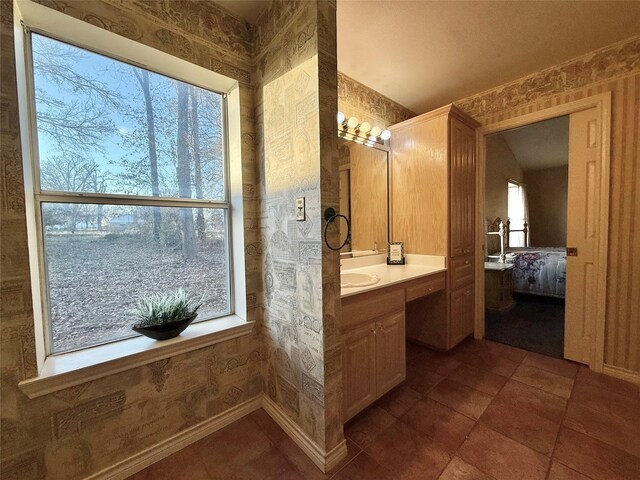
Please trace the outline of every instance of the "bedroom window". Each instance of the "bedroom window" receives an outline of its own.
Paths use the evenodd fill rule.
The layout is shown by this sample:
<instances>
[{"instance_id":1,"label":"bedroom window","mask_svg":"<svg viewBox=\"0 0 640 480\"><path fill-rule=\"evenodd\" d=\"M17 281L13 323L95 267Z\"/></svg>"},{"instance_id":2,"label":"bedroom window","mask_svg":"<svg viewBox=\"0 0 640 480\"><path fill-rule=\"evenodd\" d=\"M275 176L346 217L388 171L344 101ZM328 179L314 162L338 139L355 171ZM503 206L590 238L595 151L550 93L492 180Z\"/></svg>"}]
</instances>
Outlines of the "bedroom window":
<instances>
[{"instance_id":1,"label":"bedroom window","mask_svg":"<svg viewBox=\"0 0 640 480\"><path fill-rule=\"evenodd\" d=\"M47 353L56 354L132 337L130 309L145 293L163 293L182 287L205 299L197 320L206 320L232 313L230 238L230 197L227 177L226 132L226 108L224 95L36 33L29 33L27 55L32 76L28 81L32 115L32 196L37 228L43 313Z\"/></svg>"},{"instance_id":2,"label":"bedroom window","mask_svg":"<svg viewBox=\"0 0 640 480\"><path fill-rule=\"evenodd\" d=\"M523 247L528 246L528 240L529 236L528 227L528 213L526 193L526 189L525 185L513 180L508 180L508 216L510 223L508 243L509 247Z\"/></svg>"}]
</instances>

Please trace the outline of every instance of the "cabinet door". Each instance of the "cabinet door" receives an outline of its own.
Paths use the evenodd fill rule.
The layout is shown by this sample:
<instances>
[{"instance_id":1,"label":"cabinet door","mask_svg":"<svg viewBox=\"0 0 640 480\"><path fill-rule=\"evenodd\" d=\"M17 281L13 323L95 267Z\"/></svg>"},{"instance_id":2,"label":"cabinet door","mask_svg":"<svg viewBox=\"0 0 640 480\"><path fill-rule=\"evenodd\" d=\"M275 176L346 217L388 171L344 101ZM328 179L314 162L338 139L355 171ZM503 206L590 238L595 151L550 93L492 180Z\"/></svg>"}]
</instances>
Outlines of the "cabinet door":
<instances>
[{"instance_id":1,"label":"cabinet door","mask_svg":"<svg viewBox=\"0 0 640 480\"><path fill-rule=\"evenodd\" d=\"M406 378L405 337L405 316L404 310L387 316L383 319L379 319L376 325L376 368L377 386L376 391L378 398L400 383Z\"/></svg>"},{"instance_id":2,"label":"cabinet door","mask_svg":"<svg viewBox=\"0 0 640 480\"><path fill-rule=\"evenodd\" d=\"M343 334L342 356L343 360L343 421L346 421L370 404L376 399L376 366L375 362L376 350L376 342L375 323L369 323L347 332Z\"/></svg>"},{"instance_id":3,"label":"cabinet door","mask_svg":"<svg viewBox=\"0 0 640 480\"><path fill-rule=\"evenodd\" d=\"M455 118L451 118L450 155L450 180L451 188L450 221L450 256L454 257L473 253L474 249L475 211L475 171L476 167L475 152L475 130Z\"/></svg>"},{"instance_id":4,"label":"cabinet door","mask_svg":"<svg viewBox=\"0 0 640 480\"><path fill-rule=\"evenodd\" d=\"M474 284L470 284L451 293L450 300L450 335L449 348L451 348L468 336L474 332Z\"/></svg>"}]
</instances>

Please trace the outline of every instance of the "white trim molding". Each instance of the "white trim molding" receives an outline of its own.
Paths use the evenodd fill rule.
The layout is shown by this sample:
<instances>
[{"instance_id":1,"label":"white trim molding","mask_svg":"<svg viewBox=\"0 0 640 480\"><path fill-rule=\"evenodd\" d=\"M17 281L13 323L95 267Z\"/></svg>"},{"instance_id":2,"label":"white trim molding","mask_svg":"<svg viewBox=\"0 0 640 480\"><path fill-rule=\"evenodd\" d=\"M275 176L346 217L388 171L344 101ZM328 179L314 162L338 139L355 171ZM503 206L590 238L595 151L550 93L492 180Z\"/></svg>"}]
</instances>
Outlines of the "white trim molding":
<instances>
[{"instance_id":1,"label":"white trim molding","mask_svg":"<svg viewBox=\"0 0 640 480\"><path fill-rule=\"evenodd\" d=\"M311 438L289 416L285 414L277 404L271 400L268 396L263 395L263 408L270 416L287 434L307 455L321 471L325 473L329 471L347 456L347 452L346 441L344 440L328 452Z\"/></svg>"},{"instance_id":2,"label":"white trim molding","mask_svg":"<svg viewBox=\"0 0 640 480\"><path fill-rule=\"evenodd\" d=\"M604 364L603 369L603 373L610 376L629 382L633 383L640 386L640 372L626 369L608 364Z\"/></svg>"},{"instance_id":3,"label":"white trim molding","mask_svg":"<svg viewBox=\"0 0 640 480\"><path fill-rule=\"evenodd\" d=\"M85 480L123 480L178 451L225 427L258 409L262 407L262 396L259 396L240 404L185 430L179 432L170 437L127 458L90 476Z\"/></svg>"}]
</instances>

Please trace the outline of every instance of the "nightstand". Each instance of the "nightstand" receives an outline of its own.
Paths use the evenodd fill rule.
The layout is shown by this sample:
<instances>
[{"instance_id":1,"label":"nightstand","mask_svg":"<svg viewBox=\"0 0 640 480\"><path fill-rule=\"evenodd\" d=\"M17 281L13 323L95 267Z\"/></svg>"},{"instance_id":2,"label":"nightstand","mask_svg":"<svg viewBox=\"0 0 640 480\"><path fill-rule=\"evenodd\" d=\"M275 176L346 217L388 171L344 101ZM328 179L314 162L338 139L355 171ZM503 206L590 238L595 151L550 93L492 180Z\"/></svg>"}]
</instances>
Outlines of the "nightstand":
<instances>
[{"instance_id":1,"label":"nightstand","mask_svg":"<svg viewBox=\"0 0 640 480\"><path fill-rule=\"evenodd\" d=\"M511 264L492 262L485 262L485 306L486 310L498 312L503 312L507 311L513 307L514 303L512 296L511 277L511 271L515 265Z\"/></svg>"}]
</instances>

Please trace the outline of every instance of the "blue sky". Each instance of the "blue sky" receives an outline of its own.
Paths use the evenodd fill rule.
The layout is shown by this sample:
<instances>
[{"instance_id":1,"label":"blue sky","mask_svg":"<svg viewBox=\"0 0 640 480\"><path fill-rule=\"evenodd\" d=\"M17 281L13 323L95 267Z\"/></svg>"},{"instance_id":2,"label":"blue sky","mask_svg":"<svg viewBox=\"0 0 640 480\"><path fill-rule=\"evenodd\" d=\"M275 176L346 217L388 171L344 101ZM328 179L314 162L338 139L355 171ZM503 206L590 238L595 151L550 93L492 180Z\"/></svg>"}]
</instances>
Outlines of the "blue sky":
<instances>
[{"instance_id":1,"label":"blue sky","mask_svg":"<svg viewBox=\"0 0 640 480\"><path fill-rule=\"evenodd\" d=\"M58 82L38 69L39 64L50 64L54 61L73 72L101 85L121 99L123 105L136 111L141 115L140 123L114 108L109 109L108 119L113 123L114 129L102 139L100 149L87 148L84 153L99 164L102 170L115 175L124 173L125 169L121 163L126 154L129 159L135 161L145 159L148 153L144 142L139 152L134 152L125 144L124 137L138 128L146 135L146 123L144 115L144 99L142 90L132 71L141 69L113 59L33 33L32 38L34 61L34 82L37 90L45 96L68 106L78 101L79 105L87 105L90 100L88 93L70 91L70 83ZM161 145L170 145L163 138L160 128L162 115L166 116L167 105L175 102L176 95L175 80L149 71L150 83L154 100L159 167L169 179L176 175L170 158L162 153ZM39 129L38 136L40 161L42 165L58 151L58 142L45 132ZM136 193L149 195L150 191L126 192L119 186L112 183L109 188L108 193ZM36 110L38 114L46 112L47 106L36 102ZM200 89L203 93L220 97L219 94ZM168 136L165 133L164 138L174 142L174 135ZM56 55L46 54L54 51Z\"/></svg>"}]
</instances>

